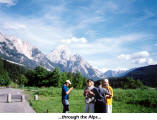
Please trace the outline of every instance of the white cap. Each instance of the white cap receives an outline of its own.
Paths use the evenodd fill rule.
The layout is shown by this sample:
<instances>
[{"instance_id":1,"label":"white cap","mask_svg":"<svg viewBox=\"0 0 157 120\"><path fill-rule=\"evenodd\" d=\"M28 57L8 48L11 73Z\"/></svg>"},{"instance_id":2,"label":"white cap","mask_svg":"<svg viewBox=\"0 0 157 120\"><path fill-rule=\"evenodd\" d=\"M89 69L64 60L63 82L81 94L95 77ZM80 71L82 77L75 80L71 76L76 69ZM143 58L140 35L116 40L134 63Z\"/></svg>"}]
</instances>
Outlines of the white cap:
<instances>
[{"instance_id":1,"label":"white cap","mask_svg":"<svg viewBox=\"0 0 157 120\"><path fill-rule=\"evenodd\" d=\"M103 81L108 83L109 81L110 80L106 79Z\"/></svg>"},{"instance_id":2,"label":"white cap","mask_svg":"<svg viewBox=\"0 0 157 120\"><path fill-rule=\"evenodd\" d=\"M67 83L71 84L70 80L66 80L66 84Z\"/></svg>"}]
</instances>

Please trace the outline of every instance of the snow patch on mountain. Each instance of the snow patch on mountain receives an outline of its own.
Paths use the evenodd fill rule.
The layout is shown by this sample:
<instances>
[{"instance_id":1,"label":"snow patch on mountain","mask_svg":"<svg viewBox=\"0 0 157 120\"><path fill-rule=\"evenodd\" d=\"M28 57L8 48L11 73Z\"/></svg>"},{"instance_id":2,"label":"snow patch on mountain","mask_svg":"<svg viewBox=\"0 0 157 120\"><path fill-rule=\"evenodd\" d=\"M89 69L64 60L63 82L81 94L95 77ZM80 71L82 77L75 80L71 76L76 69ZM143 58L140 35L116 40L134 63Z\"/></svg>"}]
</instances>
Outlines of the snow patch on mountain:
<instances>
[{"instance_id":1,"label":"snow patch on mountain","mask_svg":"<svg viewBox=\"0 0 157 120\"><path fill-rule=\"evenodd\" d=\"M120 77L124 76L127 72L129 70L109 70L104 73L104 74L107 78L114 77Z\"/></svg>"},{"instance_id":2,"label":"snow patch on mountain","mask_svg":"<svg viewBox=\"0 0 157 120\"><path fill-rule=\"evenodd\" d=\"M88 62L83 59L80 55L76 54L73 55L70 50L67 46L62 45L56 48L57 49L52 50L50 54L47 55L48 59L49 59L53 62L57 64L62 64L64 68L61 68L63 71L76 72L78 71L82 73L82 75L83 75L89 78L96 79L101 78L99 77L104 77L102 73L96 69L91 66Z\"/></svg>"},{"instance_id":3,"label":"snow patch on mountain","mask_svg":"<svg viewBox=\"0 0 157 120\"><path fill-rule=\"evenodd\" d=\"M16 63L22 64L27 67L32 68L34 68L40 65L41 65L47 69L49 70L53 70L55 67L59 67L62 72L81 72L83 76L96 80L105 77L103 73L102 73L98 70L92 67L87 61L83 59L80 55L76 54L73 55L68 47L64 45L61 45L55 49L51 51L51 53L47 55L43 54L41 50L36 47L34 47L29 43L21 40L21 39L11 36L3 35L1 32L0 35L0 54L2 57L3 58Z\"/></svg>"},{"instance_id":4,"label":"snow patch on mountain","mask_svg":"<svg viewBox=\"0 0 157 120\"><path fill-rule=\"evenodd\" d=\"M66 66L67 65L67 61L70 60L71 56L71 52L69 48L63 45L60 46L56 48L57 49L52 50L50 54L47 55L47 59L48 58L55 63L57 63L62 64Z\"/></svg>"},{"instance_id":5,"label":"snow patch on mountain","mask_svg":"<svg viewBox=\"0 0 157 120\"><path fill-rule=\"evenodd\" d=\"M23 64L28 67L31 68L33 68L37 66L41 65L46 68L51 70L54 69L53 64L50 60L47 59L46 55L45 55L37 48L32 46L30 43L23 41L20 39L13 36L2 35L4 34L0 33L0 34L0 53L3 58L13 61L17 63Z\"/></svg>"}]
</instances>

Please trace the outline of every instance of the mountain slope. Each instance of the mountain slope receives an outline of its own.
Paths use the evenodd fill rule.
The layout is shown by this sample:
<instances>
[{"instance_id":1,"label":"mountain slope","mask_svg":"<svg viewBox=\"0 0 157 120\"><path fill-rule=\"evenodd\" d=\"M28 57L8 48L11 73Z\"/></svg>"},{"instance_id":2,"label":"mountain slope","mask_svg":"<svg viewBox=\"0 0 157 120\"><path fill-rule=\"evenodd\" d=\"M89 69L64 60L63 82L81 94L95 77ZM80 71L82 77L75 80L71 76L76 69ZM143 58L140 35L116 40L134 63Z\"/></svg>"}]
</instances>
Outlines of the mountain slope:
<instances>
[{"instance_id":1,"label":"mountain slope","mask_svg":"<svg viewBox=\"0 0 157 120\"><path fill-rule=\"evenodd\" d=\"M82 73L82 75L92 79L98 79L102 77L102 78L104 77L102 73L96 69L95 69L86 61L79 55L75 54L76 55L72 55L70 50L65 46L60 46L56 49L52 50L52 52L46 56L52 61L52 62L63 66L60 66L60 69L63 71L75 72L78 71Z\"/></svg>"},{"instance_id":2,"label":"mountain slope","mask_svg":"<svg viewBox=\"0 0 157 120\"><path fill-rule=\"evenodd\" d=\"M139 79L146 85L153 87L157 87L157 65L151 65L149 66L137 68L133 70L126 75L126 77L132 77L137 80L138 79Z\"/></svg>"},{"instance_id":3,"label":"mountain slope","mask_svg":"<svg viewBox=\"0 0 157 120\"><path fill-rule=\"evenodd\" d=\"M64 46L60 46L56 49L55 49L49 54L47 56L41 52L38 48L34 47L30 44L17 38L4 35L1 32L0 35L0 56L5 59L17 63L21 64L31 69L41 65L47 69L49 70L53 70L55 67L59 67L62 72L77 72L77 71L81 72L83 76L93 79L97 79L104 78L104 76L101 72L96 69L95 69L79 55L72 55L71 51L66 47Z\"/></svg>"},{"instance_id":4,"label":"mountain slope","mask_svg":"<svg viewBox=\"0 0 157 120\"><path fill-rule=\"evenodd\" d=\"M41 65L48 69L52 70L54 67L53 68L53 63L49 60L46 57L39 49L30 45L30 44L19 39L14 37L10 37L2 34L1 32L0 34L0 54L3 58L17 63L22 64L30 68L35 68L37 66Z\"/></svg>"},{"instance_id":5,"label":"mountain slope","mask_svg":"<svg viewBox=\"0 0 157 120\"><path fill-rule=\"evenodd\" d=\"M125 75L125 73L126 75L128 70L109 70L104 73L104 74L107 78L114 77L121 77Z\"/></svg>"}]
</instances>

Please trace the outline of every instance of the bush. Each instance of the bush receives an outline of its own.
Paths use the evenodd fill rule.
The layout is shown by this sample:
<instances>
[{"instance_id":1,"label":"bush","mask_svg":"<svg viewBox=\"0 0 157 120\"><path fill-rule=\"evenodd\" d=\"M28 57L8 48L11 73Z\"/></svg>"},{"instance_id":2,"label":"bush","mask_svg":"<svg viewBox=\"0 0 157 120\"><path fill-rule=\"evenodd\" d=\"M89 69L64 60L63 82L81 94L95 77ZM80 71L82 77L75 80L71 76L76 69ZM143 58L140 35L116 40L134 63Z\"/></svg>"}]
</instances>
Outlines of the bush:
<instances>
[{"instance_id":1,"label":"bush","mask_svg":"<svg viewBox=\"0 0 157 120\"><path fill-rule=\"evenodd\" d=\"M17 81L19 85L22 85L27 84L28 80L25 76L26 75L20 74L18 78L18 81Z\"/></svg>"},{"instance_id":2,"label":"bush","mask_svg":"<svg viewBox=\"0 0 157 120\"><path fill-rule=\"evenodd\" d=\"M19 85L13 82L11 82L9 86L12 88L18 88L19 86Z\"/></svg>"},{"instance_id":3,"label":"bush","mask_svg":"<svg viewBox=\"0 0 157 120\"><path fill-rule=\"evenodd\" d=\"M7 86L11 83L11 80L7 72L3 72L1 73L0 74L0 85L4 86L2 85Z\"/></svg>"}]
</instances>

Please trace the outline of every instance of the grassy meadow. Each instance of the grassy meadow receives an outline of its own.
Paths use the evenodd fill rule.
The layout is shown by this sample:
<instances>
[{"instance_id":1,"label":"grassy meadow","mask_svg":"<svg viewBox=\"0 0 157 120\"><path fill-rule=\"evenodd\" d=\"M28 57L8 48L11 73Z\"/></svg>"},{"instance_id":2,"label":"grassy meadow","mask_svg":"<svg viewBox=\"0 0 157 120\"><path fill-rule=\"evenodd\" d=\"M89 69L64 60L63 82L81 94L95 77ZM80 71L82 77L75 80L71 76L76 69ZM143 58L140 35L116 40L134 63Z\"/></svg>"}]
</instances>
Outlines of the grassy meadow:
<instances>
[{"instance_id":1,"label":"grassy meadow","mask_svg":"<svg viewBox=\"0 0 157 120\"><path fill-rule=\"evenodd\" d=\"M129 89L125 90L121 89L114 89L113 108L113 113L157 113L157 90L155 89L147 88L149 89ZM30 104L36 112L40 113L44 113L48 111L50 113L62 113L61 93L61 88L49 87L51 88L31 88L31 87L25 89L25 92L30 95L29 100ZM83 113L84 111L84 101L83 90L75 89L70 93L69 99L70 105L70 113ZM36 94L40 95L39 96L39 100L34 102L33 97Z\"/></svg>"}]
</instances>

